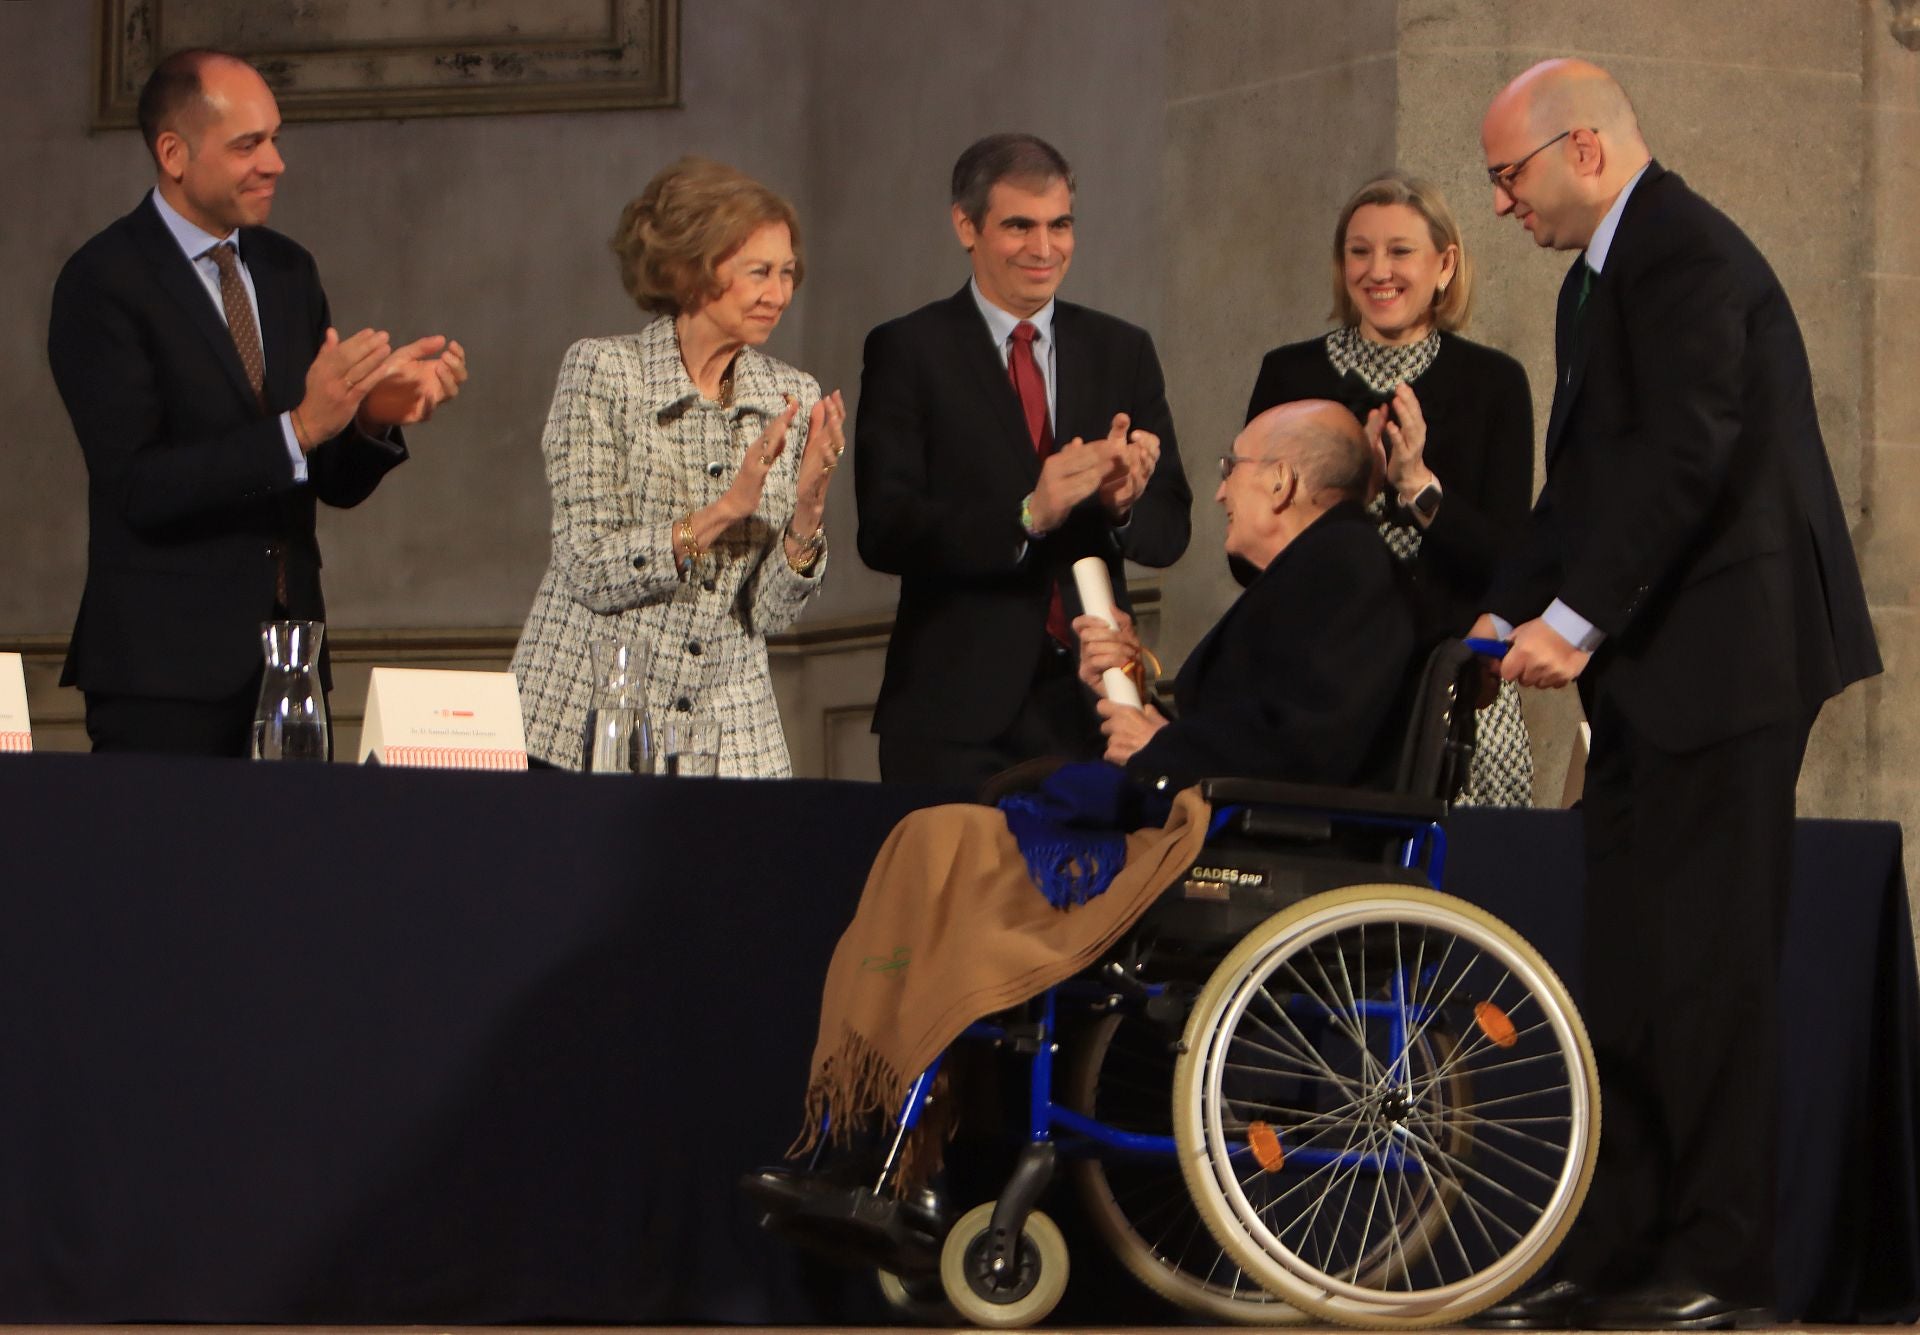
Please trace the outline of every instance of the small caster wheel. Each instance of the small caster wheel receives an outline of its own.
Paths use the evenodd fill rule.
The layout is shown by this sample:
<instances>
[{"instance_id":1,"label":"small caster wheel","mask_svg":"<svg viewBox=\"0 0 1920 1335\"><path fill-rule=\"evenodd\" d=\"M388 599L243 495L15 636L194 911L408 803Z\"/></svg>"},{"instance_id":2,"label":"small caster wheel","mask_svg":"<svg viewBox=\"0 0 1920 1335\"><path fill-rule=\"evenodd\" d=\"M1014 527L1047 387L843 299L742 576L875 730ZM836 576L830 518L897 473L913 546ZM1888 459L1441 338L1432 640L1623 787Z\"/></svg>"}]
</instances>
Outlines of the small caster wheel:
<instances>
[{"instance_id":1,"label":"small caster wheel","mask_svg":"<svg viewBox=\"0 0 1920 1335\"><path fill-rule=\"evenodd\" d=\"M942 1248L940 1278L948 1300L963 1319L984 1328L1009 1329L1033 1325L1049 1315L1063 1295L1069 1274L1068 1248L1059 1229L1048 1216L1037 1210L1030 1213L1016 1247L1001 1270L993 1270L990 1257L989 1232L995 1202L989 1201L965 1213L950 1231Z\"/></svg>"}]
</instances>

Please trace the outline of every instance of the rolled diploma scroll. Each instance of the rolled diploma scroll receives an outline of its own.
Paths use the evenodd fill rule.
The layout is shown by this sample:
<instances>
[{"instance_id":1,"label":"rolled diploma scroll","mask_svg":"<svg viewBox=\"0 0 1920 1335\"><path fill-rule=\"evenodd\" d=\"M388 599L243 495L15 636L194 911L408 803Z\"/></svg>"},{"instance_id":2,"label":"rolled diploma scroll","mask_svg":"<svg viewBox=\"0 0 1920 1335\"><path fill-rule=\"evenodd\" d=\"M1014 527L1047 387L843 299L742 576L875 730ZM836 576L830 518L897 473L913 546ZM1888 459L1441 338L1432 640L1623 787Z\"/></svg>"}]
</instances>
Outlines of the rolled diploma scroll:
<instances>
[{"instance_id":1,"label":"rolled diploma scroll","mask_svg":"<svg viewBox=\"0 0 1920 1335\"><path fill-rule=\"evenodd\" d=\"M1104 619L1110 627L1117 630L1118 624L1114 614L1111 580L1106 563L1100 557L1085 557L1075 562L1072 571L1082 606L1086 613ZM1134 682L1121 669L1109 668L1101 674L1106 697L1116 703L1141 709L1142 701Z\"/></svg>"}]
</instances>

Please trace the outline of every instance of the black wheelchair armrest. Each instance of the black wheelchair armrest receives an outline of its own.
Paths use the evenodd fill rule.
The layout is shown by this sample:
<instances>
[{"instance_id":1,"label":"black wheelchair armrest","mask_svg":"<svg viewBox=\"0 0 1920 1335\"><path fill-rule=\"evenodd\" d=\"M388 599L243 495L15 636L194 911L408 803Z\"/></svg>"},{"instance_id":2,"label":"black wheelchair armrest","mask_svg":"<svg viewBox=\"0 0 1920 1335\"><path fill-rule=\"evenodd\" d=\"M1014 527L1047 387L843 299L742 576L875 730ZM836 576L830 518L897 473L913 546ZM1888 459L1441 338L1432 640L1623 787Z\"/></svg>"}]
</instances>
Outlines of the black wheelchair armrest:
<instances>
[{"instance_id":1,"label":"black wheelchair armrest","mask_svg":"<svg viewBox=\"0 0 1920 1335\"><path fill-rule=\"evenodd\" d=\"M1243 805L1257 807L1277 807L1335 815L1348 814L1425 823L1443 820L1449 807L1440 799L1363 789L1240 778L1215 778L1200 781L1201 795L1213 805Z\"/></svg>"}]
</instances>

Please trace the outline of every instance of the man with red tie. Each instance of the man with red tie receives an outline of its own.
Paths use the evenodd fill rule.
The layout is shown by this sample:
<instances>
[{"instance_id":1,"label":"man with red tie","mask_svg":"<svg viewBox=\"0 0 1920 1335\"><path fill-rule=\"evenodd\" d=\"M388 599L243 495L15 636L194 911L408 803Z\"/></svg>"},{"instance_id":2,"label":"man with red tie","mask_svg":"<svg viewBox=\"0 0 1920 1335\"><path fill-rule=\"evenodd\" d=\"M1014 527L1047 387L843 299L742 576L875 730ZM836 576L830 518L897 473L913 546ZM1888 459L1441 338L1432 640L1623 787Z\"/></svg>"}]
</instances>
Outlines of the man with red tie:
<instances>
[{"instance_id":1,"label":"man with red tie","mask_svg":"<svg viewBox=\"0 0 1920 1335\"><path fill-rule=\"evenodd\" d=\"M88 241L65 265L54 289L49 337L50 364L85 457L89 478L89 572L61 683L81 687L93 749L244 756L261 673L260 623L270 619L323 619L314 504L358 505L408 453L396 426L423 420L467 378L461 347L437 335L393 350L384 331L336 332L313 260L298 244L264 226L282 173L278 104L260 74L236 56L189 49L163 59L142 90L138 118L157 171L156 185L134 210Z\"/></svg>"},{"instance_id":2,"label":"man with red tie","mask_svg":"<svg viewBox=\"0 0 1920 1335\"><path fill-rule=\"evenodd\" d=\"M1103 745L1091 696L1075 678L1072 562L1097 555L1109 566L1118 606L1127 606L1123 559L1162 568L1179 558L1189 540L1191 495L1179 459L1158 359L1146 331L1110 316L1055 299L1074 252L1074 176L1058 150L1031 134L999 134L978 141L959 156L952 178L952 222L973 274L960 292L876 328L866 340L854 454L860 554L870 568L901 576L900 597L875 719L882 777L889 781L977 782L1036 755L1095 758Z\"/></svg>"}]
</instances>

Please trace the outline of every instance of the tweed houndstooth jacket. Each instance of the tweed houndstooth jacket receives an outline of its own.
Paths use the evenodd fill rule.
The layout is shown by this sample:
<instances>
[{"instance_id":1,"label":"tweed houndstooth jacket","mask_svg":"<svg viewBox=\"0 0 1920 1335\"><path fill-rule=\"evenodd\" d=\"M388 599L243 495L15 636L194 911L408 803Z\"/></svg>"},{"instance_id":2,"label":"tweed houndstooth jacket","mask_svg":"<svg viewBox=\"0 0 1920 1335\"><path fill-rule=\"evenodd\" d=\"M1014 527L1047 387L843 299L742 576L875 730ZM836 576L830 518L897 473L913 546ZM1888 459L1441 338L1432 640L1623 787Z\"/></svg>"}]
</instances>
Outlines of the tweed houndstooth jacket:
<instances>
[{"instance_id":1,"label":"tweed houndstooth jacket","mask_svg":"<svg viewBox=\"0 0 1920 1335\"><path fill-rule=\"evenodd\" d=\"M724 408L700 396L683 367L672 317L661 317L636 335L582 340L563 359L541 446L553 499L552 554L513 657L531 755L564 768L580 769L584 723L591 692L589 643L598 636L626 639L648 649L648 714L656 725L674 711L706 710L720 722L719 773L736 777L785 777L792 770L770 678L765 636L790 626L825 574L825 554L806 578L791 571L780 537L793 512L809 408L821 396L815 379L749 347L736 357L732 406ZM754 515L730 530L683 575L673 555L672 529L684 515L721 497L733 479L736 466L771 418L782 410L786 393L797 397L801 407Z\"/></svg>"}]
</instances>

